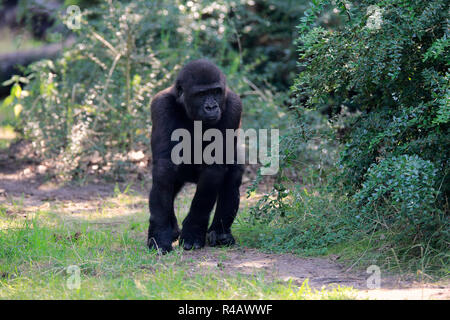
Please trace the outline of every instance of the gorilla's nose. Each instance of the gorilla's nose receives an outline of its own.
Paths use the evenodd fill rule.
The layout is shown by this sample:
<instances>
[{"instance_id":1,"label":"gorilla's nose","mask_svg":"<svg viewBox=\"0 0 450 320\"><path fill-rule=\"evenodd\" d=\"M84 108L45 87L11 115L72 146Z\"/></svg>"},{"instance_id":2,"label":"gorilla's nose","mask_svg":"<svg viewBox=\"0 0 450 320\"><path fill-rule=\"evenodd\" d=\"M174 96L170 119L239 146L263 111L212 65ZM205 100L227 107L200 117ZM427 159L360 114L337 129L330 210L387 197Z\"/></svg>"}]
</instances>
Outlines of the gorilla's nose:
<instances>
[{"instance_id":1,"label":"gorilla's nose","mask_svg":"<svg viewBox=\"0 0 450 320\"><path fill-rule=\"evenodd\" d=\"M217 112L219 107L218 104L209 104L205 106L205 109L206 113L211 114L215 114Z\"/></svg>"}]
</instances>

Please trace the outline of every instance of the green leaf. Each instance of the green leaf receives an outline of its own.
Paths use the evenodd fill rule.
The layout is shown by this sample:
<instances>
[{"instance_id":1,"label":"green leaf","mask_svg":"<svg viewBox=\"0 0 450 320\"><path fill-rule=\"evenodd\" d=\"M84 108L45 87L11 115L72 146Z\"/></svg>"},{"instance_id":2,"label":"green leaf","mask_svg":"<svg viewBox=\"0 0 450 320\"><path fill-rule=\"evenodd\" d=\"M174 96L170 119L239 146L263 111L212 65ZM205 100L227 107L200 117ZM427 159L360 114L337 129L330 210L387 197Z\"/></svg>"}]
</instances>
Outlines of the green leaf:
<instances>
[{"instance_id":1,"label":"green leaf","mask_svg":"<svg viewBox=\"0 0 450 320\"><path fill-rule=\"evenodd\" d=\"M11 88L11 95L17 98L18 99L20 99L22 91L22 90L21 86L17 83Z\"/></svg>"}]
</instances>

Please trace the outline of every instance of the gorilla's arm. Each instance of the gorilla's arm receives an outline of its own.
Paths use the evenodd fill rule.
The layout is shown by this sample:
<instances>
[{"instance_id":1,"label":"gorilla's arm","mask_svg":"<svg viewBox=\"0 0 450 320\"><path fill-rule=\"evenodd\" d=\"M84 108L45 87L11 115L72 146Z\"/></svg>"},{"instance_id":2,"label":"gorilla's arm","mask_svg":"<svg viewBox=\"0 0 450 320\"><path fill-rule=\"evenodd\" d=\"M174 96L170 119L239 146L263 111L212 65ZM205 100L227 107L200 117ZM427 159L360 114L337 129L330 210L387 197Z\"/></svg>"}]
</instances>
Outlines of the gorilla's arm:
<instances>
[{"instance_id":1,"label":"gorilla's arm","mask_svg":"<svg viewBox=\"0 0 450 320\"><path fill-rule=\"evenodd\" d=\"M173 143L171 140L171 133L179 126L177 118L179 117L175 97L169 88L156 95L151 104L152 126L152 134L151 138L153 167L152 168L152 186L149 198L149 205L151 212L148 244L150 248L161 249L162 253L172 249L172 241L179 236L179 229L176 220L174 211L173 200L181 187L176 181L176 175L175 166L171 160L171 150Z\"/></svg>"},{"instance_id":2,"label":"gorilla's arm","mask_svg":"<svg viewBox=\"0 0 450 320\"><path fill-rule=\"evenodd\" d=\"M182 111L177 104L174 89L171 87L157 94L153 99L151 105L151 110L152 128L151 139L152 157L153 161L162 159L171 160L171 151L175 143L171 141L171 135L174 130L180 127L180 114Z\"/></svg>"}]
</instances>

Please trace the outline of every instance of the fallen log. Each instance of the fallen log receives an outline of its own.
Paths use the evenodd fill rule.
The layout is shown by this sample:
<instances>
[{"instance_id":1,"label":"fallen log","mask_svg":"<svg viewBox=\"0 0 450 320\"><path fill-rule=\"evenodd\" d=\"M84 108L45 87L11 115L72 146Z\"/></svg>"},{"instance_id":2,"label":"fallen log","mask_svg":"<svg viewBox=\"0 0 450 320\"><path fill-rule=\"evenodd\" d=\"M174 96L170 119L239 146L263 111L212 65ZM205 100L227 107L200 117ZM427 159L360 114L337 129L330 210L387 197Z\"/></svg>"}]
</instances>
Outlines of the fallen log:
<instances>
[{"instance_id":1,"label":"fallen log","mask_svg":"<svg viewBox=\"0 0 450 320\"><path fill-rule=\"evenodd\" d=\"M45 59L54 59L61 53L63 48L70 45L75 41L71 38L62 43L52 43L38 48L26 50L16 51L16 52L0 54L0 98L9 95L10 90L10 86L1 86L1 83L9 79L15 74L22 75L23 71L19 66L26 66L33 62Z\"/></svg>"}]
</instances>

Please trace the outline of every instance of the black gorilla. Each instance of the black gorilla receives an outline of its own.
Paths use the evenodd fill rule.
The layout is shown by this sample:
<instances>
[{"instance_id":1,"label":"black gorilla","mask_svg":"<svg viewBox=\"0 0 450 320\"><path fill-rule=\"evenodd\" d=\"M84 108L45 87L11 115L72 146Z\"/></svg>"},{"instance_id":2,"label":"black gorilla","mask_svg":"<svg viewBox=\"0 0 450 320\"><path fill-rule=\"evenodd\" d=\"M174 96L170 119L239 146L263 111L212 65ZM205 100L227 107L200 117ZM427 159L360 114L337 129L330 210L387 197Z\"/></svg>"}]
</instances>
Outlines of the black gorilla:
<instances>
[{"instance_id":1,"label":"black gorilla","mask_svg":"<svg viewBox=\"0 0 450 320\"><path fill-rule=\"evenodd\" d=\"M153 159L153 183L149 198L150 216L150 224L148 232L148 245L150 249L159 249L164 253L172 250L172 242L179 238L185 250L203 248L207 238L210 246L235 244L230 228L239 208L239 188L242 180L243 166L237 163L235 156L228 162L207 164L202 161L200 164L188 163L175 164L171 158L172 149L179 142L171 140L172 131L181 128L186 129L193 137L194 121L201 121L203 132L211 127L220 130L225 140L225 129L239 129L242 107L241 102L238 96L226 87L225 76L212 62L203 59L190 62L182 68L174 85L158 93L151 103L152 127L151 143ZM189 212L182 225L181 234L174 212L174 199L186 181L198 184ZM217 199L217 205L212 223L208 230L209 216ZM231 143L236 156L236 137ZM192 157L195 151L192 145ZM201 145L203 151L206 144Z\"/></svg>"}]
</instances>

